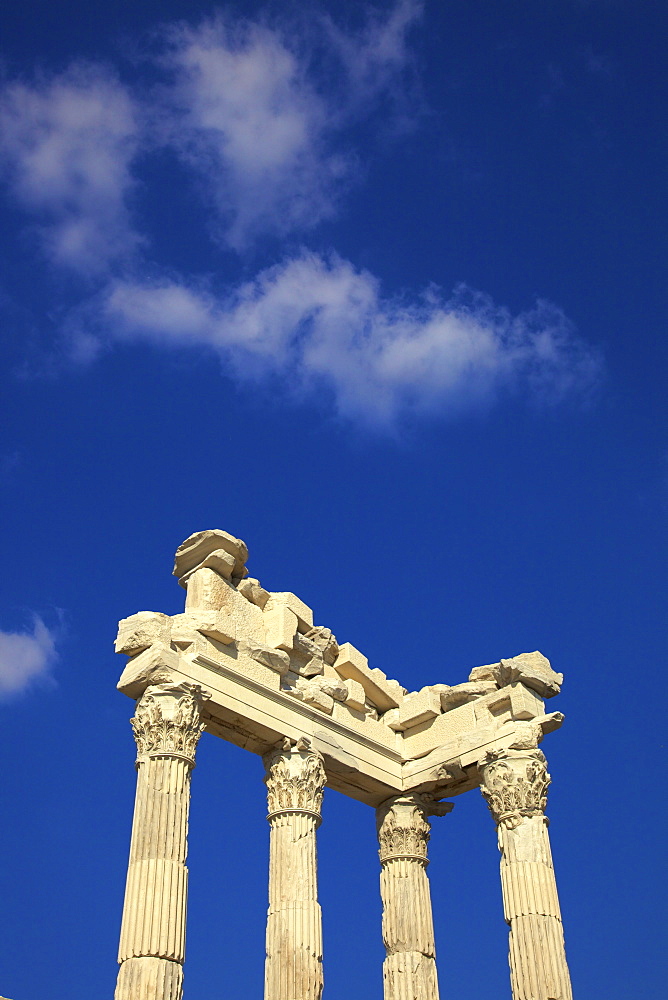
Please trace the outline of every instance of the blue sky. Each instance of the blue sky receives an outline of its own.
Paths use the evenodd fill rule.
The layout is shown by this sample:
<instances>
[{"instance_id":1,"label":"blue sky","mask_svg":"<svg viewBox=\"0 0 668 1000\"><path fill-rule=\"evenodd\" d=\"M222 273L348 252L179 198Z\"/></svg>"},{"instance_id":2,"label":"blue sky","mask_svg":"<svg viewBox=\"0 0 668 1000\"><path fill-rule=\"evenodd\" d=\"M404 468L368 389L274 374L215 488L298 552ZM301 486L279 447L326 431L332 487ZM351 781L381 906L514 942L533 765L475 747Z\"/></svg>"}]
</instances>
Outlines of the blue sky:
<instances>
[{"instance_id":1,"label":"blue sky","mask_svg":"<svg viewBox=\"0 0 668 1000\"><path fill-rule=\"evenodd\" d=\"M664 996L665 884L665 725L652 711L665 697L663 610L667 465L665 394L666 250L664 4L598 0L269 4L25 0L3 11L0 50L0 299L3 378L0 486L6 552L0 609L0 706L3 740L0 991L14 1000L112 995L134 786L131 704L114 689L122 664L111 649L118 619L141 609L178 613L183 595L170 573L173 550L193 530L221 526L249 543L249 569L268 589L295 591L335 633L408 687L464 681L471 667L538 647L564 675L564 728L543 743L552 775L551 833L575 995L608 999ZM186 995L204 1000L261 996L268 836L260 759L205 737L193 781ZM495 833L481 798L471 792L433 826L430 869L442 994L509 995ZM381 996L382 949L373 817L369 809L329 792L319 837L327 996Z\"/></svg>"}]
</instances>

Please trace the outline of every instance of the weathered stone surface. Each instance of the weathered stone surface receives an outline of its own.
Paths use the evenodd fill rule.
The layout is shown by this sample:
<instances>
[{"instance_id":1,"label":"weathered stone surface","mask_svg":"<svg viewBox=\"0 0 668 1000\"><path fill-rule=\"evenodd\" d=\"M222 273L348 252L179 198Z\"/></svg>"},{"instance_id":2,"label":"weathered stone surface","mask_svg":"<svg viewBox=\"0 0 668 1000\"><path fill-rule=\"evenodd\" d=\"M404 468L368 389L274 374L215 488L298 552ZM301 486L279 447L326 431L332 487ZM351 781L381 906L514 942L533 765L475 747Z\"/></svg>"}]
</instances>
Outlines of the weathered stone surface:
<instances>
[{"instance_id":1,"label":"weathered stone surface","mask_svg":"<svg viewBox=\"0 0 668 1000\"><path fill-rule=\"evenodd\" d=\"M503 877L507 913L510 917L514 1000L570 1000L561 956L549 879L544 869L511 867L547 850L530 790L534 775L494 778L492 764L516 754L532 754L540 737L561 725L562 713L545 714L541 697L557 693L562 679L537 652L474 668L462 685L433 685L411 693L377 667L370 670L366 657L349 642L339 646L330 628L313 625L312 610L291 592L268 593L255 578L245 578L245 543L224 532L198 532L178 548L175 571L187 588L186 611L176 616L145 611L121 622L116 647L131 658L118 684L121 690L140 701L134 720L141 768L150 788L138 787L139 842L151 845L147 855L133 853L123 931L117 1000L181 1000L185 883L185 831L187 827L187 781L202 728L264 756L273 746L268 784L272 830L272 880L267 942L267 1000L319 1000L322 985L319 910L315 893L315 833L324 783L375 807L391 801L380 822L386 960L384 968L385 1000L436 1000L437 990L426 865L425 808L445 794L459 794L483 782L498 818L500 843L508 862ZM188 709L186 691L198 705L210 694L205 711ZM510 809L492 803L493 795L514 801ZM312 737L322 758L308 748Z\"/></svg>"},{"instance_id":2,"label":"weathered stone surface","mask_svg":"<svg viewBox=\"0 0 668 1000\"><path fill-rule=\"evenodd\" d=\"M389 682L383 673L377 668L370 671L367 658L350 643L345 643L339 647L339 655L335 663L334 667L343 679L352 679L361 684L365 691L367 699L377 708L382 711L399 706L401 697L398 682Z\"/></svg>"},{"instance_id":3,"label":"weathered stone surface","mask_svg":"<svg viewBox=\"0 0 668 1000\"><path fill-rule=\"evenodd\" d=\"M120 965L115 1000L135 1000L157 996L180 1000L182 984L182 967L185 955L185 928L188 872L186 866L190 779L197 744L204 726L201 720L202 692L197 686L182 684L161 684L148 686L138 702L132 724L137 745L137 790L118 959Z\"/></svg>"},{"instance_id":4,"label":"weathered stone surface","mask_svg":"<svg viewBox=\"0 0 668 1000\"><path fill-rule=\"evenodd\" d=\"M453 686L444 686L444 689L440 690L440 697L442 709L445 712L495 691L498 685L493 681L480 680L475 682L465 682L461 684ZM440 688L440 685L436 685L435 688Z\"/></svg>"},{"instance_id":5,"label":"weathered stone surface","mask_svg":"<svg viewBox=\"0 0 668 1000\"><path fill-rule=\"evenodd\" d=\"M140 697L148 685L170 682L180 677L180 670L181 662L178 652L161 643L156 643L148 649L132 658L127 664L117 685L118 689L130 697L135 699Z\"/></svg>"},{"instance_id":6,"label":"weathered stone surface","mask_svg":"<svg viewBox=\"0 0 668 1000\"><path fill-rule=\"evenodd\" d=\"M438 1000L438 985L435 960L436 955L429 883L426 872L428 843L430 836L429 814L444 815L453 808L451 803L437 803L415 793L393 797L381 804L376 811L381 869L381 896L383 904L382 928L386 954L383 970L385 1000Z\"/></svg>"},{"instance_id":7,"label":"weathered stone surface","mask_svg":"<svg viewBox=\"0 0 668 1000\"><path fill-rule=\"evenodd\" d=\"M496 662L496 664L485 665L476 667L470 671L468 679L470 682L491 681L495 684L498 684L498 671L500 664Z\"/></svg>"},{"instance_id":8,"label":"weathered stone surface","mask_svg":"<svg viewBox=\"0 0 668 1000\"><path fill-rule=\"evenodd\" d=\"M520 681L527 686L537 691L544 699L559 694L563 680L563 675L554 671L548 659L539 652L535 651L530 653L524 653L512 658L501 660L498 673L499 683L505 685L515 681Z\"/></svg>"},{"instance_id":9,"label":"weathered stone surface","mask_svg":"<svg viewBox=\"0 0 668 1000\"><path fill-rule=\"evenodd\" d=\"M270 611L278 607L287 607L296 615L298 622L299 630L305 633L313 628L313 612L307 605L291 592L271 592L265 610Z\"/></svg>"},{"instance_id":10,"label":"weathered stone surface","mask_svg":"<svg viewBox=\"0 0 668 1000\"><path fill-rule=\"evenodd\" d=\"M513 1000L571 1000L572 993L565 953L562 923L545 813L550 778L543 753L535 747L541 736L539 724L526 722L521 725L513 749L491 751L481 770L481 790L498 828L498 842L501 853L501 876L505 919L509 926L509 959Z\"/></svg>"},{"instance_id":11,"label":"weathered stone surface","mask_svg":"<svg viewBox=\"0 0 668 1000\"><path fill-rule=\"evenodd\" d=\"M322 756L312 749L310 739L288 740L265 757L267 793L270 830L269 893L266 941L265 1000L320 1000L323 987L322 920L317 888L316 830L319 822L326 775Z\"/></svg>"},{"instance_id":12,"label":"weathered stone surface","mask_svg":"<svg viewBox=\"0 0 668 1000\"><path fill-rule=\"evenodd\" d=\"M184 541L176 551L173 574L179 578L179 582L184 585L183 579L196 568L205 564L225 576L234 576L240 578L246 575L245 564L248 558L248 549L243 541L219 529L197 531ZM232 562L225 558L225 554L232 557ZM213 560L209 563L209 558L213 556Z\"/></svg>"},{"instance_id":13,"label":"weathered stone surface","mask_svg":"<svg viewBox=\"0 0 668 1000\"><path fill-rule=\"evenodd\" d=\"M207 566L201 565L186 577L179 581L186 587L186 610L199 609L219 610L224 608L229 599L229 593L232 589L236 595L236 589L232 587L231 582L215 569Z\"/></svg>"},{"instance_id":14,"label":"weathered stone surface","mask_svg":"<svg viewBox=\"0 0 668 1000\"><path fill-rule=\"evenodd\" d=\"M288 652L292 651L298 627L298 620L296 614L284 604L279 606L266 607L263 613L264 624L266 631L266 645L282 649Z\"/></svg>"},{"instance_id":15,"label":"weathered stone surface","mask_svg":"<svg viewBox=\"0 0 668 1000\"><path fill-rule=\"evenodd\" d=\"M402 728L406 729L434 718L441 713L441 693L432 687L425 687L418 692L414 692L407 695L402 699L399 709L399 723Z\"/></svg>"},{"instance_id":16,"label":"weathered stone surface","mask_svg":"<svg viewBox=\"0 0 668 1000\"><path fill-rule=\"evenodd\" d=\"M172 616L172 634L175 627L189 627L226 645L232 643L236 637L236 630L233 621L226 612L206 609L190 609L185 614Z\"/></svg>"},{"instance_id":17,"label":"weathered stone surface","mask_svg":"<svg viewBox=\"0 0 668 1000\"><path fill-rule=\"evenodd\" d=\"M321 689L317 681L306 681L304 685L303 694L303 700L321 711L331 715L333 711L334 703L334 698Z\"/></svg>"},{"instance_id":18,"label":"weathered stone surface","mask_svg":"<svg viewBox=\"0 0 668 1000\"><path fill-rule=\"evenodd\" d=\"M294 637L291 658L291 669L305 677L311 677L322 674L324 670L324 663L321 646L317 644L306 636L298 633Z\"/></svg>"},{"instance_id":19,"label":"weathered stone surface","mask_svg":"<svg viewBox=\"0 0 668 1000\"><path fill-rule=\"evenodd\" d=\"M357 681L350 678L344 682L347 689L347 695L345 702L353 709L359 711L364 711L365 706L366 696L363 686Z\"/></svg>"},{"instance_id":20,"label":"weathered stone surface","mask_svg":"<svg viewBox=\"0 0 668 1000\"><path fill-rule=\"evenodd\" d=\"M240 581L237 589L248 600L263 610L268 602L270 596L269 592L262 588L258 580L254 578L247 577L246 579Z\"/></svg>"},{"instance_id":21,"label":"weathered stone surface","mask_svg":"<svg viewBox=\"0 0 668 1000\"><path fill-rule=\"evenodd\" d=\"M168 644L170 640L171 619L168 615L158 612L143 611L121 620L118 625L117 637L115 641L115 651L132 657L157 642Z\"/></svg>"},{"instance_id":22,"label":"weathered stone surface","mask_svg":"<svg viewBox=\"0 0 668 1000\"><path fill-rule=\"evenodd\" d=\"M288 654L281 650L268 647L249 644L244 644L244 648L253 659L262 664L269 667L280 675L284 675L289 671L290 665L290 658Z\"/></svg>"},{"instance_id":23,"label":"weathered stone surface","mask_svg":"<svg viewBox=\"0 0 668 1000\"><path fill-rule=\"evenodd\" d=\"M348 643L339 648L330 628L313 625L309 607L288 591L269 595L255 578L225 578L203 562L217 551L240 560L246 557L245 546L231 535L213 532L194 535L179 549L179 568L190 573L185 614L170 617L150 612L122 622L119 648L141 660L124 675L121 686L129 693L138 693L156 677L190 678L212 688L210 731L228 733L242 745L265 752L268 733L295 735L312 716L297 707L298 701L327 713L330 698L335 698L331 737L346 755L359 761L359 775L348 785L343 781L348 793L377 804L377 780L384 782L387 795L407 787L405 775L425 772L416 762L440 758L445 764L442 748L457 742L455 757L472 761L505 725L545 715L540 695L560 676L545 672L546 661L536 653L472 669L469 681L459 685L432 685L428 691L409 692L377 668L371 669L364 655ZM170 648L174 660L163 654L144 656L153 646ZM436 691L446 712L437 715ZM295 682L295 678L315 684L315 689Z\"/></svg>"},{"instance_id":24,"label":"weathered stone surface","mask_svg":"<svg viewBox=\"0 0 668 1000\"><path fill-rule=\"evenodd\" d=\"M387 726L395 732L402 732L405 727L400 721L400 708L392 708L383 713L380 720Z\"/></svg>"},{"instance_id":25,"label":"weathered stone surface","mask_svg":"<svg viewBox=\"0 0 668 1000\"><path fill-rule=\"evenodd\" d=\"M329 695L335 700L344 702L349 698L348 684L338 678L326 677L318 677L314 682L318 685L323 692Z\"/></svg>"},{"instance_id":26,"label":"weathered stone surface","mask_svg":"<svg viewBox=\"0 0 668 1000\"><path fill-rule=\"evenodd\" d=\"M320 686L327 683L327 679L318 677L312 680L306 678L293 672L289 672L284 675L281 688L299 700L311 705L319 710L331 715L334 707L334 697Z\"/></svg>"},{"instance_id":27,"label":"weathered stone surface","mask_svg":"<svg viewBox=\"0 0 668 1000\"><path fill-rule=\"evenodd\" d=\"M322 626L317 626L305 633L305 637L313 642L320 648L324 662L330 666L334 664L339 654L339 647L336 638L330 629Z\"/></svg>"}]
</instances>

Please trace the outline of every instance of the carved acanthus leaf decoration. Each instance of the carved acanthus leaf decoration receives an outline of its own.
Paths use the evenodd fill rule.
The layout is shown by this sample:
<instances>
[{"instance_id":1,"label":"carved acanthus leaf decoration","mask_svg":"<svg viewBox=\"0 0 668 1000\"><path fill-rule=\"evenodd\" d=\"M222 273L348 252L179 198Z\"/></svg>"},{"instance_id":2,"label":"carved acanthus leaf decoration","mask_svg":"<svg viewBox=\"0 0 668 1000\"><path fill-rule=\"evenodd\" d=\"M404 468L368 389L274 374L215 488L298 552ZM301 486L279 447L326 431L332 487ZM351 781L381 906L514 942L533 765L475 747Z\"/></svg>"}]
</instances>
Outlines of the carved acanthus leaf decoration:
<instances>
[{"instance_id":1,"label":"carved acanthus leaf decoration","mask_svg":"<svg viewBox=\"0 0 668 1000\"><path fill-rule=\"evenodd\" d=\"M135 714L131 721L140 759L145 756L173 753L187 757L194 763L196 748L205 724L201 720L201 704L205 696L197 685L151 685L137 703Z\"/></svg>"},{"instance_id":2,"label":"carved acanthus leaf decoration","mask_svg":"<svg viewBox=\"0 0 668 1000\"><path fill-rule=\"evenodd\" d=\"M545 756L539 749L527 752L500 751L490 752L487 756L487 763L483 766L482 775L481 791L497 824L504 824L512 829L520 824L523 817L543 815L547 804L547 790L551 779L547 771Z\"/></svg>"},{"instance_id":3,"label":"carved acanthus leaf decoration","mask_svg":"<svg viewBox=\"0 0 668 1000\"><path fill-rule=\"evenodd\" d=\"M393 857L417 857L426 860L431 828L428 815L444 815L452 809L452 803L438 802L430 796L414 793L391 798L377 808L377 828L380 847L379 854L381 862Z\"/></svg>"},{"instance_id":4,"label":"carved acanthus leaf decoration","mask_svg":"<svg viewBox=\"0 0 668 1000\"><path fill-rule=\"evenodd\" d=\"M289 809L303 809L320 815L324 788L327 780L322 756L311 748L309 739L302 738L294 745L287 739L283 746L265 757L266 774L265 781L267 788L269 814Z\"/></svg>"}]
</instances>

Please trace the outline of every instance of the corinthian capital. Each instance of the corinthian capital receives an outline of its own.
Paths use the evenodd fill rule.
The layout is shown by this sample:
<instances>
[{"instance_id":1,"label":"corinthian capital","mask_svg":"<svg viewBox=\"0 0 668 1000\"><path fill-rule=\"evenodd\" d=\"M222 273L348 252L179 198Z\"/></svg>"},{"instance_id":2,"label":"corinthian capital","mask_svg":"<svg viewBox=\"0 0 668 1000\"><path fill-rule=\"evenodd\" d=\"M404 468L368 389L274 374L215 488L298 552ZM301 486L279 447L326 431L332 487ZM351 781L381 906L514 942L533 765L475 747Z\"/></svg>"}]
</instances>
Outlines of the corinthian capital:
<instances>
[{"instance_id":1,"label":"corinthian capital","mask_svg":"<svg viewBox=\"0 0 668 1000\"><path fill-rule=\"evenodd\" d=\"M505 825L511 828L517 827L525 816L543 815L547 802L547 789L551 779L547 771L544 753L537 749L516 750L511 749L489 752L481 770L481 791L496 823Z\"/></svg>"},{"instance_id":2,"label":"corinthian capital","mask_svg":"<svg viewBox=\"0 0 668 1000\"><path fill-rule=\"evenodd\" d=\"M209 695L196 685L167 683L149 686L137 703L135 714L131 721L138 750L138 759L158 755L170 755L186 757L193 766L197 744L205 725L201 720L201 705Z\"/></svg>"},{"instance_id":3,"label":"corinthian capital","mask_svg":"<svg viewBox=\"0 0 668 1000\"><path fill-rule=\"evenodd\" d=\"M312 748L307 738L301 738L295 743L287 738L282 746L273 751L264 758L266 770L265 782L267 786L269 814L288 810L302 810L320 815L324 788L327 780L322 756Z\"/></svg>"},{"instance_id":4,"label":"corinthian capital","mask_svg":"<svg viewBox=\"0 0 668 1000\"><path fill-rule=\"evenodd\" d=\"M431 830L428 815L443 815L453 808L452 803L437 802L428 796L415 793L391 797L377 808L377 828L380 847L379 856L382 862L394 857L410 857L427 861L427 848Z\"/></svg>"}]
</instances>

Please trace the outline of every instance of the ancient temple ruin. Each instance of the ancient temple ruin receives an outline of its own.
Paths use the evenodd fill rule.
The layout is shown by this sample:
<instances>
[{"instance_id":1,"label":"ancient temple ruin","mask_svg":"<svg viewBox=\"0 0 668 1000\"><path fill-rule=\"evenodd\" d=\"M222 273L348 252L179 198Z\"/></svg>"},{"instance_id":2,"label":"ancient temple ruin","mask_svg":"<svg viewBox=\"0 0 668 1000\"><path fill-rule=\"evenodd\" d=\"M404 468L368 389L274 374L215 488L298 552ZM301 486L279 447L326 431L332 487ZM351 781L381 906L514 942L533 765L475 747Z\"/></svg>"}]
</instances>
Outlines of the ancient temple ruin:
<instances>
[{"instance_id":1,"label":"ancient temple ruin","mask_svg":"<svg viewBox=\"0 0 668 1000\"><path fill-rule=\"evenodd\" d=\"M374 808L379 842L385 959L383 972L385 1000L438 1000L438 989L430 892L426 869L431 817L447 814L453 805L443 799L480 787L498 830L504 915L509 926L511 983L514 1000L571 1000L571 991L545 812L549 776L539 741L563 722L560 712L545 713L543 699L559 694L562 678L539 652L526 653L473 669L463 684L437 684L412 692L388 677L349 642L339 645L329 627L314 625L313 611L291 592L270 593L246 574L247 545L222 530L193 533L177 550L174 572L187 595L183 614L140 612L120 622L116 650L130 657L117 687L137 702L132 724L137 745L137 788L120 944L116 1000L180 1000L182 994L187 888L186 848L191 772L200 735L205 731L262 756L266 767L270 845L265 1000L319 1000L323 986L322 931L317 889L316 837L325 785Z\"/></svg>"}]
</instances>

